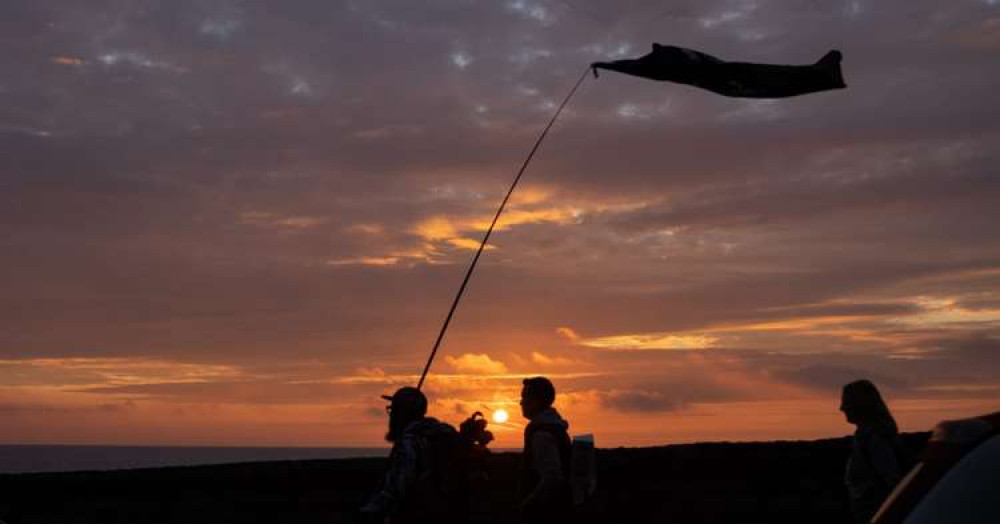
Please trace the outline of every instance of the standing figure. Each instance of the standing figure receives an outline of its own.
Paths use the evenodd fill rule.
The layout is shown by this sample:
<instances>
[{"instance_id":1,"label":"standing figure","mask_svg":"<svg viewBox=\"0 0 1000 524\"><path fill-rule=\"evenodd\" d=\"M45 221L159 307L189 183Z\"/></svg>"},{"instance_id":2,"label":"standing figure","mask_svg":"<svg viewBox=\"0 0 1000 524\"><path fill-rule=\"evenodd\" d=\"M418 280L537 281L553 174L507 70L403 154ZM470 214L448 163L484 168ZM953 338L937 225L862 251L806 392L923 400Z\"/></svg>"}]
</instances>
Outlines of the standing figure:
<instances>
[{"instance_id":1,"label":"standing figure","mask_svg":"<svg viewBox=\"0 0 1000 524\"><path fill-rule=\"evenodd\" d=\"M868 523L903 475L899 457L898 426L875 385L870 380L858 380L844 386L840 409L845 415L847 421L857 427L853 437L852 451L846 467L845 482L848 490L852 520L859 523Z\"/></svg>"},{"instance_id":2,"label":"standing figure","mask_svg":"<svg viewBox=\"0 0 1000 524\"><path fill-rule=\"evenodd\" d=\"M389 427L385 439L393 444L389 459L389 465L382 487L360 511L359 519L365 522L418 523L430 522L439 523L457 521L456 509L446 488L447 463L458 437L456 430L449 425L427 416L427 399L420 390L410 387L399 388L391 397L383 396L391 404L386 408L389 415Z\"/></svg>"},{"instance_id":3,"label":"standing figure","mask_svg":"<svg viewBox=\"0 0 1000 524\"><path fill-rule=\"evenodd\" d=\"M519 512L524 523L549 523L570 522L572 510L572 494L570 484L570 472L572 445L568 432L568 422L562 418L553 406L555 398L555 388L545 376L524 379L520 403L523 416L531 421L525 428L519 491L520 497Z\"/></svg>"}]
</instances>

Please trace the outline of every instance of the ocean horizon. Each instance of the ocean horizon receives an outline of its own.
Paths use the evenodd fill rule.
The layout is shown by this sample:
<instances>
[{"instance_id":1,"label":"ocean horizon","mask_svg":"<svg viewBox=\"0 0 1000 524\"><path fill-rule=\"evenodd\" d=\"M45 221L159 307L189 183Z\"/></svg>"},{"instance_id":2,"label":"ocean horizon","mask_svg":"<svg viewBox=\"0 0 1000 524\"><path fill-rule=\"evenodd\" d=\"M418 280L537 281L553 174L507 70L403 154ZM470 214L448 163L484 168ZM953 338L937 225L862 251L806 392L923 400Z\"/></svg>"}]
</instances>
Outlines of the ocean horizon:
<instances>
[{"instance_id":1,"label":"ocean horizon","mask_svg":"<svg viewBox=\"0 0 1000 524\"><path fill-rule=\"evenodd\" d=\"M0 445L0 474L115 470L254 462L382 457L388 456L389 448L339 447L276 447L180 446L98 445L26 445Z\"/></svg>"}]
</instances>

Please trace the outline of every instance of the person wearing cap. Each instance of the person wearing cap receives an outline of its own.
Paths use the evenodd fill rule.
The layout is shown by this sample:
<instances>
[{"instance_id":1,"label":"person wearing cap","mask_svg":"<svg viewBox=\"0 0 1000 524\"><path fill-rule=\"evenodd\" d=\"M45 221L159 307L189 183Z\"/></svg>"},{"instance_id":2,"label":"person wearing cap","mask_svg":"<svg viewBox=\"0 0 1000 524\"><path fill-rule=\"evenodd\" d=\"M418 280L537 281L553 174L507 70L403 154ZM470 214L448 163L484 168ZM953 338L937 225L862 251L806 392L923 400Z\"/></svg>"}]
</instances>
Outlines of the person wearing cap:
<instances>
[{"instance_id":1,"label":"person wearing cap","mask_svg":"<svg viewBox=\"0 0 1000 524\"><path fill-rule=\"evenodd\" d=\"M522 522L553 524L566 521L572 513L572 494L569 482L572 445L568 432L569 423L563 419L553 406L556 391L550 380L542 376L524 379L520 403L523 416L531 421L525 428L519 491L520 495L519 510Z\"/></svg>"},{"instance_id":2,"label":"person wearing cap","mask_svg":"<svg viewBox=\"0 0 1000 524\"><path fill-rule=\"evenodd\" d=\"M381 488L360 510L360 519L370 522L390 522L394 523L419 522L440 522L452 520L447 502L436 493L432 444L435 440L444 441L455 438L456 430L449 425L427 416L427 399L419 389L411 387L399 388L392 396L382 396L391 403L386 407L389 418L389 427L384 439L393 444L389 458L389 465Z\"/></svg>"}]
</instances>

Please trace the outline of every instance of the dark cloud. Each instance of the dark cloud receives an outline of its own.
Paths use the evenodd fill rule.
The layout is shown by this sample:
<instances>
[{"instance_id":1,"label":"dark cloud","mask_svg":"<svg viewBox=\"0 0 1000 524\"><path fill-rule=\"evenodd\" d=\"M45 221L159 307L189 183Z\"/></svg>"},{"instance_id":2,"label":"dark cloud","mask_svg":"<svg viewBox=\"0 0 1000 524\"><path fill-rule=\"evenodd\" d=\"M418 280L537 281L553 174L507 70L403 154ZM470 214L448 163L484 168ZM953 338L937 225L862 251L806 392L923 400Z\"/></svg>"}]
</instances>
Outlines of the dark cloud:
<instances>
[{"instance_id":1,"label":"dark cloud","mask_svg":"<svg viewBox=\"0 0 1000 524\"><path fill-rule=\"evenodd\" d=\"M66 408L55 406L27 404L0 404L0 412L8 416L28 415L47 414L57 413L68 410Z\"/></svg>"},{"instance_id":2,"label":"dark cloud","mask_svg":"<svg viewBox=\"0 0 1000 524\"><path fill-rule=\"evenodd\" d=\"M907 384L906 380L877 372L871 371L871 366L853 368L834 365L814 364L809 364L801 367L779 371L774 374L776 379L799 384L827 392L838 392L844 385L857 380L865 379L870 380L882 387L890 388L895 390L904 389Z\"/></svg>"},{"instance_id":3,"label":"dark cloud","mask_svg":"<svg viewBox=\"0 0 1000 524\"><path fill-rule=\"evenodd\" d=\"M57 417L71 415L104 414L118 414L136 409L136 404L130 401L111 403L103 403L92 406L75 406L71 407L59 405L33 404L0 404L0 414L7 416L29 419L35 417Z\"/></svg>"},{"instance_id":4,"label":"dark cloud","mask_svg":"<svg viewBox=\"0 0 1000 524\"><path fill-rule=\"evenodd\" d=\"M670 398L659 392L639 391L612 391L603 395L601 400L606 407L626 412L650 413L673 411L680 408L684 403L675 398Z\"/></svg>"},{"instance_id":5,"label":"dark cloud","mask_svg":"<svg viewBox=\"0 0 1000 524\"><path fill-rule=\"evenodd\" d=\"M971 381L978 380L987 380L1000 373L1000 330L981 331L969 330L970 332L938 338L925 342L925 346L937 351L931 354L938 360L943 360L953 365L958 365L966 368L966 378Z\"/></svg>"}]
</instances>

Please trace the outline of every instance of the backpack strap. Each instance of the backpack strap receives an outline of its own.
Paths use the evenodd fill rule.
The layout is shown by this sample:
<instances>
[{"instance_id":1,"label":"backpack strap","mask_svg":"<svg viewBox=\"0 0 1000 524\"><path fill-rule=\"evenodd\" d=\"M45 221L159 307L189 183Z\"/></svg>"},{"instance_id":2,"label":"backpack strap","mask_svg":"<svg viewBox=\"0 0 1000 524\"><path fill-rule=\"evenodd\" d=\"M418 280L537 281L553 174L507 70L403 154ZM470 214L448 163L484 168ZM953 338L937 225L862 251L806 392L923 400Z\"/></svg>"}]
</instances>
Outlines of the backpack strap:
<instances>
[{"instance_id":1,"label":"backpack strap","mask_svg":"<svg viewBox=\"0 0 1000 524\"><path fill-rule=\"evenodd\" d=\"M559 448L560 460L560 466L566 479L569 479L570 475L572 452L572 443L567 430L563 425L552 423L533 423L529 424L525 431L524 454L524 459L526 468L530 469L532 462L534 453L533 446L533 437L538 432L550 433L555 439Z\"/></svg>"}]
</instances>

